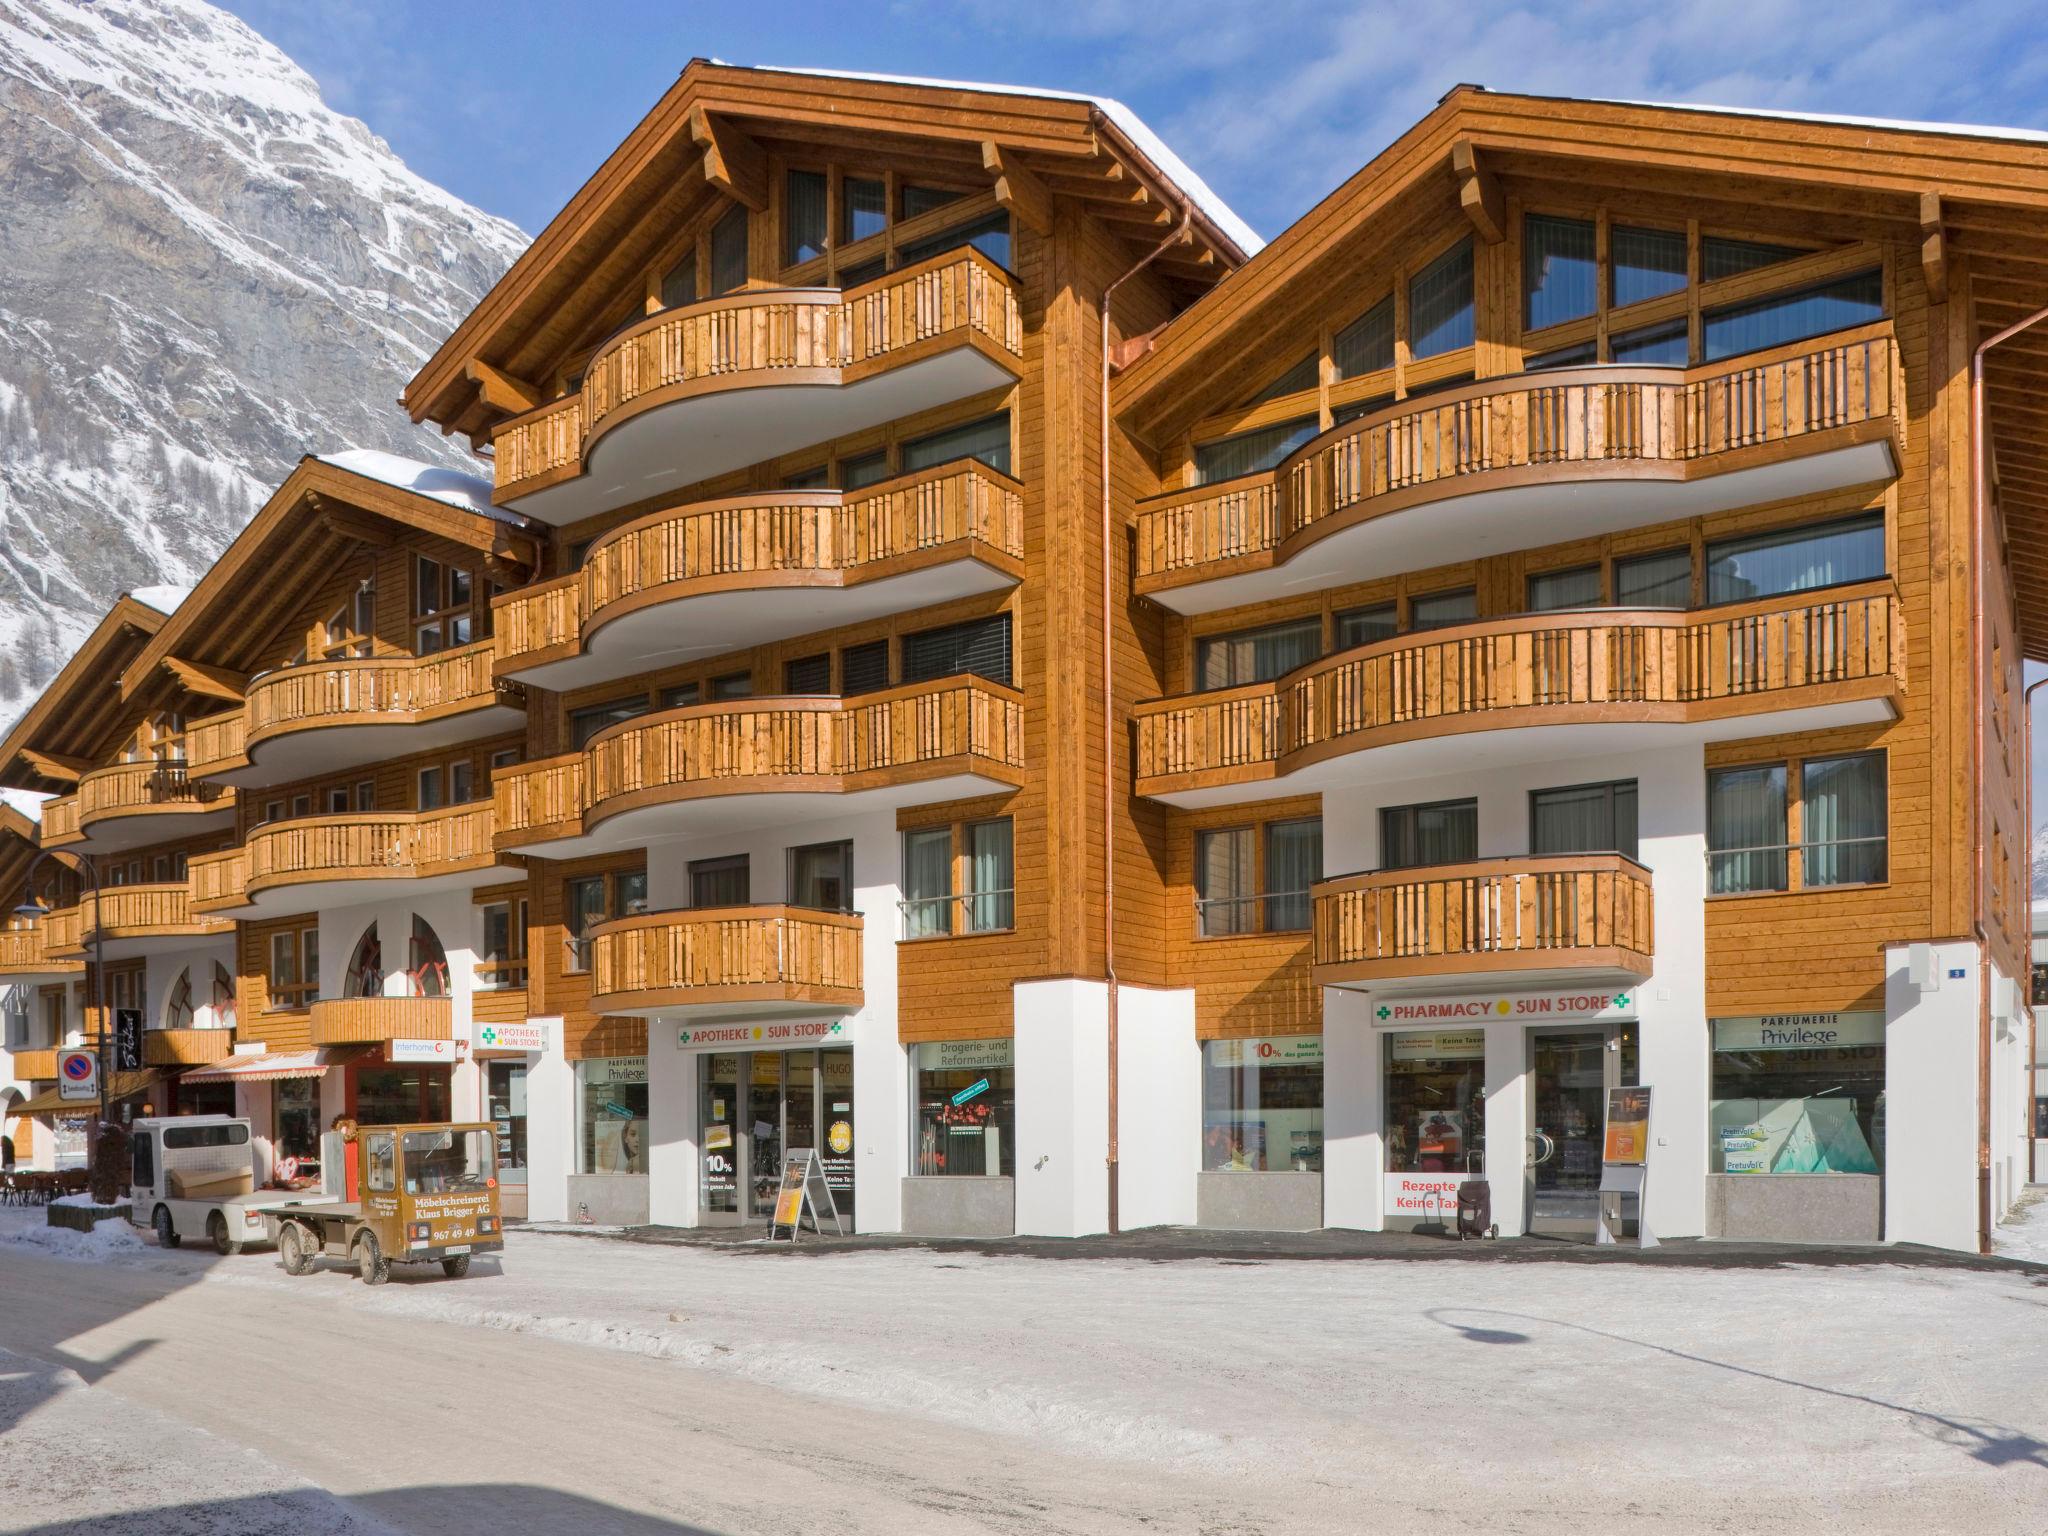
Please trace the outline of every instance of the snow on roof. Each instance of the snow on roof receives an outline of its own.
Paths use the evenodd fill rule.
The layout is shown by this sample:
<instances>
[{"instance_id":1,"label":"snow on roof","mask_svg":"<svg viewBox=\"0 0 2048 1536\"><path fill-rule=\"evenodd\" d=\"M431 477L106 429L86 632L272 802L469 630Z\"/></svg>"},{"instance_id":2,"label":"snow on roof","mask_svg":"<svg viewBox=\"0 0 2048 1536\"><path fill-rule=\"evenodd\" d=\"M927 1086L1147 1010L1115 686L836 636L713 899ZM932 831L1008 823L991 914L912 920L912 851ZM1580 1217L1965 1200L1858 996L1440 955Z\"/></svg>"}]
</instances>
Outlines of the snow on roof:
<instances>
[{"instance_id":1,"label":"snow on roof","mask_svg":"<svg viewBox=\"0 0 2048 1536\"><path fill-rule=\"evenodd\" d=\"M0 804L4 804L36 823L40 824L43 803L52 797L45 794L0 786Z\"/></svg>"},{"instance_id":2,"label":"snow on roof","mask_svg":"<svg viewBox=\"0 0 2048 1536\"><path fill-rule=\"evenodd\" d=\"M167 616L175 612L184 599L189 596L194 588L187 586L156 585L134 589L125 595Z\"/></svg>"},{"instance_id":3,"label":"snow on roof","mask_svg":"<svg viewBox=\"0 0 2048 1536\"><path fill-rule=\"evenodd\" d=\"M1806 112L1769 108L1740 107L1691 102L1671 102L1616 98L1589 98L1607 104L1667 110L1767 118L1894 131L1941 134L2034 143L2048 143L2048 130Z\"/></svg>"},{"instance_id":4,"label":"snow on roof","mask_svg":"<svg viewBox=\"0 0 2048 1536\"><path fill-rule=\"evenodd\" d=\"M380 450L352 449L315 456L321 461L335 467L518 527L524 520L491 505L491 482L446 466L433 465Z\"/></svg>"},{"instance_id":5,"label":"snow on roof","mask_svg":"<svg viewBox=\"0 0 2048 1536\"><path fill-rule=\"evenodd\" d=\"M1241 218L1127 106L1117 100L1092 94L1043 88L891 74L779 66L738 66L772 72L1092 103L1105 114L1161 172L1250 257L1263 248L1265 241Z\"/></svg>"}]
</instances>

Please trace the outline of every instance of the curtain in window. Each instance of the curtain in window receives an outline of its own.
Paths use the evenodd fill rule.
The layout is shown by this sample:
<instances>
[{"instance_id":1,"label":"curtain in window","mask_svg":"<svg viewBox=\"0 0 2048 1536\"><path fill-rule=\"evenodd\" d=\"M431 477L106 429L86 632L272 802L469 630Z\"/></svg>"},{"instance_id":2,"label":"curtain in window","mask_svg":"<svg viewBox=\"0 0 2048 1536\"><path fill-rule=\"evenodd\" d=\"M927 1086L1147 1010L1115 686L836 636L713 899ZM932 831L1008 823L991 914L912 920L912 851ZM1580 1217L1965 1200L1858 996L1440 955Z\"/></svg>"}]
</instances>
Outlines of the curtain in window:
<instances>
[{"instance_id":1,"label":"curtain in window","mask_svg":"<svg viewBox=\"0 0 2048 1536\"><path fill-rule=\"evenodd\" d=\"M1808 250L1766 243L1712 236L1706 236L1702 242L1703 280L1708 282L1811 254Z\"/></svg>"},{"instance_id":2,"label":"curtain in window","mask_svg":"<svg viewBox=\"0 0 2048 1536\"><path fill-rule=\"evenodd\" d=\"M827 223L827 178L822 172L790 171L787 176L784 215L784 265L791 265L823 255Z\"/></svg>"},{"instance_id":3,"label":"curtain in window","mask_svg":"<svg viewBox=\"0 0 2048 1536\"><path fill-rule=\"evenodd\" d=\"M1203 691L1274 679L1318 657L1321 651L1321 621L1310 619L1258 629L1205 637L1197 643L1197 689Z\"/></svg>"},{"instance_id":4,"label":"curtain in window","mask_svg":"<svg viewBox=\"0 0 2048 1536\"><path fill-rule=\"evenodd\" d=\"M1615 601L1618 606L1686 608L1691 604L1692 560L1690 550L1678 549L1615 561Z\"/></svg>"},{"instance_id":5,"label":"curtain in window","mask_svg":"<svg viewBox=\"0 0 2048 1536\"><path fill-rule=\"evenodd\" d=\"M1595 228L1592 222L1528 214L1523 221L1525 327L1533 330L1594 313L1596 306Z\"/></svg>"},{"instance_id":6,"label":"curtain in window","mask_svg":"<svg viewBox=\"0 0 2048 1536\"><path fill-rule=\"evenodd\" d=\"M1555 611L1598 606L1601 602L1601 574L1598 565L1532 575L1528 579L1528 607L1531 612Z\"/></svg>"},{"instance_id":7,"label":"curtain in window","mask_svg":"<svg viewBox=\"0 0 2048 1536\"><path fill-rule=\"evenodd\" d=\"M1381 809L1382 868L1395 869L1468 861L1476 858L1476 800L1461 801Z\"/></svg>"},{"instance_id":8,"label":"curtain in window","mask_svg":"<svg viewBox=\"0 0 2048 1536\"><path fill-rule=\"evenodd\" d=\"M967 829L968 874L970 890L974 893L965 904L968 931L1006 930L1014 926L1014 879L1012 822L1007 819L971 824Z\"/></svg>"},{"instance_id":9,"label":"curtain in window","mask_svg":"<svg viewBox=\"0 0 2048 1536\"><path fill-rule=\"evenodd\" d=\"M1887 829L1885 761L1881 753L1805 761L1801 773L1802 833L1802 883L1807 887L1881 882L1886 876Z\"/></svg>"},{"instance_id":10,"label":"curtain in window","mask_svg":"<svg viewBox=\"0 0 2048 1536\"><path fill-rule=\"evenodd\" d=\"M1268 932L1300 931L1309 928L1311 907L1310 888L1321 876L1322 854L1322 831L1319 819L1271 824L1267 831L1265 926Z\"/></svg>"},{"instance_id":11,"label":"curtain in window","mask_svg":"<svg viewBox=\"0 0 2048 1536\"><path fill-rule=\"evenodd\" d=\"M1195 456L1196 483L1206 484L1272 469L1296 449L1317 435L1319 428L1316 418L1302 418L1297 420L1224 438L1197 446Z\"/></svg>"},{"instance_id":12,"label":"curtain in window","mask_svg":"<svg viewBox=\"0 0 2048 1536\"><path fill-rule=\"evenodd\" d=\"M939 464L962 459L974 459L1006 474L1010 468L1010 419L1007 413L1000 413L903 443L901 451L902 471L907 474Z\"/></svg>"},{"instance_id":13,"label":"curtain in window","mask_svg":"<svg viewBox=\"0 0 2048 1536\"><path fill-rule=\"evenodd\" d=\"M940 827L906 832L904 836L904 910L906 938L915 939L951 933L951 828Z\"/></svg>"},{"instance_id":14,"label":"curtain in window","mask_svg":"<svg viewBox=\"0 0 2048 1536\"><path fill-rule=\"evenodd\" d=\"M1333 337L1332 354L1337 378L1347 379L1393 367L1394 356L1394 298L1390 295Z\"/></svg>"},{"instance_id":15,"label":"curtain in window","mask_svg":"<svg viewBox=\"0 0 2048 1536\"><path fill-rule=\"evenodd\" d=\"M714 226L711 239L711 287L714 295L721 295L743 286L748 277L748 220L746 207L735 204Z\"/></svg>"},{"instance_id":16,"label":"curtain in window","mask_svg":"<svg viewBox=\"0 0 2048 1536\"><path fill-rule=\"evenodd\" d=\"M1255 833L1250 827L1198 833L1196 857L1199 932L1204 938L1255 931Z\"/></svg>"},{"instance_id":17,"label":"curtain in window","mask_svg":"<svg viewBox=\"0 0 2048 1536\"><path fill-rule=\"evenodd\" d=\"M750 862L746 855L695 861L689 865L692 905L696 907L718 907L747 905L751 901Z\"/></svg>"},{"instance_id":18,"label":"curtain in window","mask_svg":"<svg viewBox=\"0 0 2048 1536\"><path fill-rule=\"evenodd\" d=\"M1419 632L1469 622L1477 618L1475 591L1470 588L1418 597L1411 601L1411 627Z\"/></svg>"},{"instance_id":19,"label":"curtain in window","mask_svg":"<svg viewBox=\"0 0 2048 1536\"><path fill-rule=\"evenodd\" d=\"M1709 773L1707 830L1710 892L1719 894L1786 889L1787 880L1786 833L1786 776L1783 764L1762 767L1716 770Z\"/></svg>"},{"instance_id":20,"label":"curtain in window","mask_svg":"<svg viewBox=\"0 0 2048 1536\"><path fill-rule=\"evenodd\" d=\"M1620 852L1633 859L1638 855L1636 782L1632 781L1541 790L1532 794L1532 853L1539 855L1603 852Z\"/></svg>"},{"instance_id":21,"label":"curtain in window","mask_svg":"<svg viewBox=\"0 0 2048 1536\"><path fill-rule=\"evenodd\" d=\"M1688 322L1680 320L1614 335L1609 343L1613 363L1645 366L1683 366L1689 361L1689 337Z\"/></svg>"},{"instance_id":22,"label":"curtain in window","mask_svg":"<svg viewBox=\"0 0 2048 1536\"><path fill-rule=\"evenodd\" d=\"M1881 273L1873 270L1804 290L1710 312L1703 316L1704 357L1712 361L1826 334L1882 318L1883 310Z\"/></svg>"},{"instance_id":23,"label":"curtain in window","mask_svg":"<svg viewBox=\"0 0 2048 1536\"><path fill-rule=\"evenodd\" d=\"M1612 266L1612 304L1616 308L1683 289L1686 285L1686 237L1683 232L1643 229L1615 225L1610 231L1610 254Z\"/></svg>"},{"instance_id":24,"label":"curtain in window","mask_svg":"<svg viewBox=\"0 0 2048 1536\"><path fill-rule=\"evenodd\" d=\"M888 459L885 450L841 460L839 468L842 489L856 490L881 481L889 477Z\"/></svg>"},{"instance_id":25,"label":"curtain in window","mask_svg":"<svg viewBox=\"0 0 2048 1536\"><path fill-rule=\"evenodd\" d=\"M1720 603L1796 592L1882 576L1885 566L1883 514L1871 515L1823 525L1780 530L1765 534L1716 542L1707 546L1707 602Z\"/></svg>"},{"instance_id":26,"label":"curtain in window","mask_svg":"<svg viewBox=\"0 0 2048 1536\"><path fill-rule=\"evenodd\" d=\"M1394 637L1399 631L1395 604L1388 603L1371 607L1348 610L1335 615L1336 649L1345 650Z\"/></svg>"},{"instance_id":27,"label":"curtain in window","mask_svg":"<svg viewBox=\"0 0 2048 1536\"><path fill-rule=\"evenodd\" d=\"M1410 281L1409 299L1410 352L1416 358L1426 358L1473 344L1473 255L1469 238L1441 257Z\"/></svg>"}]
</instances>

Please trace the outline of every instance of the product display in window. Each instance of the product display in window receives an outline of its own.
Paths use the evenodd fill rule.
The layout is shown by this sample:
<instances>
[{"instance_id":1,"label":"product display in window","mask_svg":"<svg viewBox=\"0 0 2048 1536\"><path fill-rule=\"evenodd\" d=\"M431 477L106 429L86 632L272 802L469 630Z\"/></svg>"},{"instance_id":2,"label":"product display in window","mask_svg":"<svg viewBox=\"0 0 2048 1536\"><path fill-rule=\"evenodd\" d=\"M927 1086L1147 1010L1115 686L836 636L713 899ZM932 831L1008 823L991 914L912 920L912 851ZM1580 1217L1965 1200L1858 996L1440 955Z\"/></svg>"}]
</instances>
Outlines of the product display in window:
<instances>
[{"instance_id":1,"label":"product display in window","mask_svg":"<svg viewBox=\"0 0 2048 1536\"><path fill-rule=\"evenodd\" d=\"M1250 1172L1321 1172L1323 1153L1323 1061L1321 1036L1287 1036L1258 1039L1209 1041L1204 1044L1203 1169L1209 1171Z\"/></svg>"},{"instance_id":2,"label":"product display in window","mask_svg":"<svg viewBox=\"0 0 2048 1536\"><path fill-rule=\"evenodd\" d=\"M1884 1015L1874 1012L1770 1015L1715 1020L1709 1172L1731 1174L1879 1174L1884 1164L1885 1074Z\"/></svg>"},{"instance_id":3,"label":"product display in window","mask_svg":"<svg viewBox=\"0 0 2048 1536\"><path fill-rule=\"evenodd\" d=\"M1480 1174L1484 1169L1485 1106L1483 1030L1393 1033L1384 1037L1386 1170L1391 1174L1410 1173Z\"/></svg>"},{"instance_id":4,"label":"product display in window","mask_svg":"<svg viewBox=\"0 0 2048 1536\"><path fill-rule=\"evenodd\" d=\"M1010 1040L927 1043L917 1047L918 1115L913 1172L918 1176L1010 1176L1014 1171L1015 1084Z\"/></svg>"},{"instance_id":5,"label":"product display in window","mask_svg":"<svg viewBox=\"0 0 2048 1536\"><path fill-rule=\"evenodd\" d=\"M579 1172L586 1174L644 1174L647 1170L646 1128L648 1105L646 1060L643 1056L587 1060L577 1063L580 1121L581 1126Z\"/></svg>"}]
</instances>

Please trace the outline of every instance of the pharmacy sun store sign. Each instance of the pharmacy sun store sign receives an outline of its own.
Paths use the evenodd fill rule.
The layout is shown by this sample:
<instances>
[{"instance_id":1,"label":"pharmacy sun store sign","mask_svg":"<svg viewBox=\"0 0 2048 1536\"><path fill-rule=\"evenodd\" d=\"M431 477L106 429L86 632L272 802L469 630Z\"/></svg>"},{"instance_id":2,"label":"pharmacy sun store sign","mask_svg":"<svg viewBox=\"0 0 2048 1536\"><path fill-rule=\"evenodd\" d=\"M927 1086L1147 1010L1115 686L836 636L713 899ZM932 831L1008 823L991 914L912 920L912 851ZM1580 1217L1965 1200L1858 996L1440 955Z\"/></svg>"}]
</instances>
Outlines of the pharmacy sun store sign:
<instances>
[{"instance_id":1,"label":"pharmacy sun store sign","mask_svg":"<svg viewBox=\"0 0 2048 1536\"><path fill-rule=\"evenodd\" d=\"M1567 991L1501 995L1493 994L1386 999L1373 1007L1374 1024L1390 1028L1408 1028L1453 1023L1514 1022L1532 1024L1627 1021L1636 1018L1637 1000L1633 991L1596 992Z\"/></svg>"}]
</instances>

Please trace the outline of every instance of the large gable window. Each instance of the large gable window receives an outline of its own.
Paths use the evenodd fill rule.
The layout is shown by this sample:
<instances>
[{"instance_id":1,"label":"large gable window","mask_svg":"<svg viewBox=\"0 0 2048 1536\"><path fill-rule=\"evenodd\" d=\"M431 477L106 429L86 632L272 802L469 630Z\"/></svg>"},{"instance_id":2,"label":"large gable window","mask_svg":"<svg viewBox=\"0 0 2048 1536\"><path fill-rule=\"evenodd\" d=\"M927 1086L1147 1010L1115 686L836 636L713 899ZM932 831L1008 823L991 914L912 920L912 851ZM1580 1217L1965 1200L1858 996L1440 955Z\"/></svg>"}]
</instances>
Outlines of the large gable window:
<instances>
[{"instance_id":1,"label":"large gable window","mask_svg":"<svg viewBox=\"0 0 2048 1536\"><path fill-rule=\"evenodd\" d=\"M1409 287L1409 321L1411 353L1420 360L1472 345L1474 338L1474 276L1472 243L1468 237L1438 258L1411 279Z\"/></svg>"}]
</instances>

